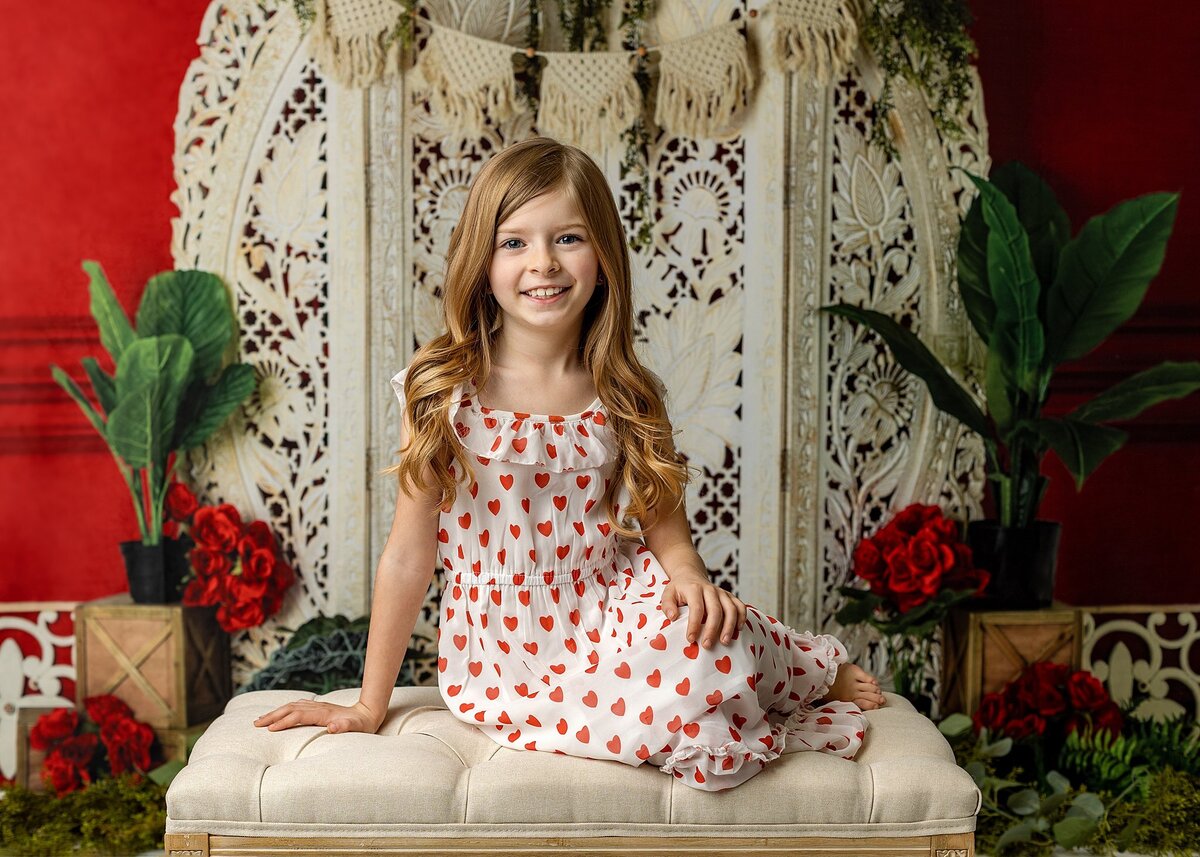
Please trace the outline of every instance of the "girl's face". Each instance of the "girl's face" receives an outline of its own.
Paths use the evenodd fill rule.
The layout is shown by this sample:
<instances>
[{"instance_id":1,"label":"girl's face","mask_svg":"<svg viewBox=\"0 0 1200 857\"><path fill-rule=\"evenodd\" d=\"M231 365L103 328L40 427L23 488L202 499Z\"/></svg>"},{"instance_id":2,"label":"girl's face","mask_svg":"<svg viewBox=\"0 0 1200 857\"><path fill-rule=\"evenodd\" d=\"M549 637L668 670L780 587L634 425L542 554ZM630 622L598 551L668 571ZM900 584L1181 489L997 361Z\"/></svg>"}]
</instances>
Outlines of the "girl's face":
<instances>
[{"instance_id":1,"label":"girl's face","mask_svg":"<svg viewBox=\"0 0 1200 857\"><path fill-rule=\"evenodd\" d=\"M524 326L543 330L581 324L583 312L595 289L600 269L597 253L576 206L566 193L557 189L534 198L521 207L497 227L488 276L491 290L501 309L504 326Z\"/></svg>"}]
</instances>

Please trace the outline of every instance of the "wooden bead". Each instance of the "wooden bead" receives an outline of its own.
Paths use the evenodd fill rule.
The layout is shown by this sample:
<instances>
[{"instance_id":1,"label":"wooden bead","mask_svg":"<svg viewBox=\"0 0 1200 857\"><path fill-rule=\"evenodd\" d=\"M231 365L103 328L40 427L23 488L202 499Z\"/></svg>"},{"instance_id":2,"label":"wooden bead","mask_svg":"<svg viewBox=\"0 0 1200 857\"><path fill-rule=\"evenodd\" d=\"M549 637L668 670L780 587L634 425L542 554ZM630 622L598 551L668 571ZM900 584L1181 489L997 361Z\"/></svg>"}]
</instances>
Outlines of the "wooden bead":
<instances>
[{"instance_id":1,"label":"wooden bead","mask_svg":"<svg viewBox=\"0 0 1200 857\"><path fill-rule=\"evenodd\" d=\"M639 57L645 57L647 53L647 50L645 46L638 46L637 53Z\"/></svg>"},{"instance_id":2,"label":"wooden bead","mask_svg":"<svg viewBox=\"0 0 1200 857\"><path fill-rule=\"evenodd\" d=\"M748 13L750 18L753 19L757 17L759 13L757 9L751 8Z\"/></svg>"},{"instance_id":3,"label":"wooden bead","mask_svg":"<svg viewBox=\"0 0 1200 857\"><path fill-rule=\"evenodd\" d=\"M536 49L532 47L527 47L525 50L525 55L530 58L533 58L536 54Z\"/></svg>"}]
</instances>

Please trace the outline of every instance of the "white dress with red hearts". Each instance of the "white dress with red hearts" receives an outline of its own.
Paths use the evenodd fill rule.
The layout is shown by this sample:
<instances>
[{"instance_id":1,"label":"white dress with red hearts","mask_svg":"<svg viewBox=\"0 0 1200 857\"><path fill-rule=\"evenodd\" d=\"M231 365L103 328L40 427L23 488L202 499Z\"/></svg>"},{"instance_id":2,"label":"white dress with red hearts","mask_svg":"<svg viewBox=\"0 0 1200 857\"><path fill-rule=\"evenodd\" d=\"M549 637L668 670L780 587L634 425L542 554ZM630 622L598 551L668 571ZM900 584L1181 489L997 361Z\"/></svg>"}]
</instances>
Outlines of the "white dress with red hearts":
<instances>
[{"instance_id":1,"label":"white dress with red hearts","mask_svg":"<svg viewBox=\"0 0 1200 857\"><path fill-rule=\"evenodd\" d=\"M614 440L599 398L583 413L566 416L513 413L481 407L470 388L458 388L448 414L461 442L473 455L474 481L459 489L452 509L439 515L439 563L447 577L439 617L439 689L453 716L476 726L502 746L617 761L636 767L649 761L694 788L715 791L739 785L785 752L812 749L852 759L862 743L867 721L857 706L843 701L812 705L825 694L846 654L834 636L800 633L747 605L747 621L728 644L687 644L687 606L670 622L659 607L669 576L644 544L617 537L608 523L600 502L615 465ZM402 404L404 369L390 380Z\"/></svg>"}]
</instances>

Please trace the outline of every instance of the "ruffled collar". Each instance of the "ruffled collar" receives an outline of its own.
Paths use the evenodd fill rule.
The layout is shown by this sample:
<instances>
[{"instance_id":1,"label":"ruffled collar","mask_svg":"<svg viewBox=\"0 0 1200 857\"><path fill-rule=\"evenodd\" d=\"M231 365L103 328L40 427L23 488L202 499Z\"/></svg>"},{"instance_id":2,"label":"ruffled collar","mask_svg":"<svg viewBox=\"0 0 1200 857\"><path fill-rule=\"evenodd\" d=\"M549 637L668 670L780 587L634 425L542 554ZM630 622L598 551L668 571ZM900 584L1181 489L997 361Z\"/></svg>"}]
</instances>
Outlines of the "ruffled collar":
<instances>
[{"instance_id":1,"label":"ruffled collar","mask_svg":"<svg viewBox=\"0 0 1200 857\"><path fill-rule=\"evenodd\" d=\"M611 432L603 405L598 396L584 412L570 415L554 415L507 411L485 407L479 402L473 382L455 387L448 417L464 447L483 458L540 466L549 471L560 472L598 467L610 459Z\"/></svg>"}]
</instances>

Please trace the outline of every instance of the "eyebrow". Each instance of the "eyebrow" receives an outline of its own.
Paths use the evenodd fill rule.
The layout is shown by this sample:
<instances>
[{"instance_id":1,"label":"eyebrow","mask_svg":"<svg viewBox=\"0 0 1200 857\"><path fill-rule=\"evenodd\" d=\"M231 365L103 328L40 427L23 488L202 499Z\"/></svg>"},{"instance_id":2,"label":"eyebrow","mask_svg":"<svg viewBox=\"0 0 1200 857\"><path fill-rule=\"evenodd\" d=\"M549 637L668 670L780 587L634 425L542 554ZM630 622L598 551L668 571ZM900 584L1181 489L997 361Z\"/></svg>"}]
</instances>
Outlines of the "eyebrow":
<instances>
[{"instance_id":1,"label":"eyebrow","mask_svg":"<svg viewBox=\"0 0 1200 857\"><path fill-rule=\"evenodd\" d=\"M558 232L570 229L581 229L586 230L586 226L581 223L573 223L560 226L551 231ZM520 235L525 234L526 230L507 228L509 229L498 229L496 234L513 234Z\"/></svg>"}]
</instances>

